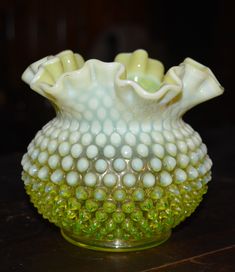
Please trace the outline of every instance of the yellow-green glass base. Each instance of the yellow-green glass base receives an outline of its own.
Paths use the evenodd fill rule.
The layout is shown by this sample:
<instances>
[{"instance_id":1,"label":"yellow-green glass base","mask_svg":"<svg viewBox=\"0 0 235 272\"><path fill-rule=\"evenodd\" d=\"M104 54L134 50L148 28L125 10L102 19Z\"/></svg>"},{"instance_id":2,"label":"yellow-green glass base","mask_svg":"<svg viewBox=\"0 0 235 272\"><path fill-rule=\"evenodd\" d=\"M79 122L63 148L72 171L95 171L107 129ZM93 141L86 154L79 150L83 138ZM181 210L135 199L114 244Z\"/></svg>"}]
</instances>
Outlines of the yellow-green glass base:
<instances>
[{"instance_id":1,"label":"yellow-green glass base","mask_svg":"<svg viewBox=\"0 0 235 272\"><path fill-rule=\"evenodd\" d=\"M138 251L143 250L157 246L163 243L170 237L171 233L171 231L166 232L156 236L136 242L137 241L126 241L119 239L112 241L96 241L89 239L84 239L78 238L69 233L62 229L61 232L62 236L69 242L74 245L85 248L93 250L111 252L121 252Z\"/></svg>"}]
</instances>

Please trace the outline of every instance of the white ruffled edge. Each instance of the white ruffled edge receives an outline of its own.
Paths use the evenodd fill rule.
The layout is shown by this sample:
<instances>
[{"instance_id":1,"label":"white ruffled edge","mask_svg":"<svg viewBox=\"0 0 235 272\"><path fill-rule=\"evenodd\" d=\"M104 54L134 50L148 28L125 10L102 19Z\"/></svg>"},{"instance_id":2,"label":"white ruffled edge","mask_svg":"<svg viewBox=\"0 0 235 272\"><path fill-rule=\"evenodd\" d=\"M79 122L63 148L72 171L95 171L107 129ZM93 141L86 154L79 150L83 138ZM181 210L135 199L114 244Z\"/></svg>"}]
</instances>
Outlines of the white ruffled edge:
<instances>
[{"instance_id":1,"label":"white ruffled edge","mask_svg":"<svg viewBox=\"0 0 235 272\"><path fill-rule=\"evenodd\" d=\"M114 84L117 92L122 92L122 97L125 97L125 92L127 88L133 95L137 95L139 98L158 102L158 104L167 104L178 95L188 89L189 89L191 94L197 89L203 89L204 101L223 93L223 89L209 68L195 61L190 58L186 58L179 66L171 67L165 75L175 84L170 84L163 81L163 83L161 87L153 93L147 91L136 82L128 79L123 79L123 75L125 75L125 67L123 64L115 62L104 62L94 59L86 61L82 67L74 71L62 73L53 85L48 84L39 80L47 65L52 63L58 61L58 57L49 56L38 61L29 66L22 75L22 80L29 84L32 89L51 100L55 100L64 97L65 93L63 89L63 80L76 77L83 85L85 81L88 87L94 80L99 80L103 81L102 84ZM193 89L192 87L190 91L190 86L186 86L185 82L191 80L188 77L189 74L194 75L198 74L200 78L196 83L192 82ZM205 88L210 90L210 94L207 96Z\"/></svg>"}]
</instances>

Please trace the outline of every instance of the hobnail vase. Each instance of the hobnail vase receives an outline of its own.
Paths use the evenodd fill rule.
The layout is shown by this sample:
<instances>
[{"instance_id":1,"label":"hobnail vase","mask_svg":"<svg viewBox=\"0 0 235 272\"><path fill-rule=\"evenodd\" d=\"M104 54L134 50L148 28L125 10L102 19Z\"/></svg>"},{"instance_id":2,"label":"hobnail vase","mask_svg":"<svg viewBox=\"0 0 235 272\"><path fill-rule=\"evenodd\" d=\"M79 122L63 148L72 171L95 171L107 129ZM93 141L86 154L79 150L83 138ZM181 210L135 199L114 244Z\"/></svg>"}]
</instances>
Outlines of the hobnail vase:
<instances>
[{"instance_id":1,"label":"hobnail vase","mask_svg":"<svg viewBox=\"0 0 235 272\"><path fill-rule=\"evenodd\" d=\"M207 149L198 133L182 120L183 114L195 105L222 94L223 90L210 69L187 57L179 66L172 67L164 76L164 68L160 61L149 58L145 50L138 50L132 53L120 53L113 62L107 63L93 59L85 62L81 56L68 50L57 55L44 58L30 65L21 77L32 89L50 100L56 111L56 117L44 126L35 136L22 160L23 171L22 176L26 190L32 202L42 216L59 227L65 239L76 245L92 249L118 252L144 249L158 245L168 239L172 229L192 213L199 204L207 190L207 184L210 180L212 163L207 153Z\"/></svg>"}]
</instances>

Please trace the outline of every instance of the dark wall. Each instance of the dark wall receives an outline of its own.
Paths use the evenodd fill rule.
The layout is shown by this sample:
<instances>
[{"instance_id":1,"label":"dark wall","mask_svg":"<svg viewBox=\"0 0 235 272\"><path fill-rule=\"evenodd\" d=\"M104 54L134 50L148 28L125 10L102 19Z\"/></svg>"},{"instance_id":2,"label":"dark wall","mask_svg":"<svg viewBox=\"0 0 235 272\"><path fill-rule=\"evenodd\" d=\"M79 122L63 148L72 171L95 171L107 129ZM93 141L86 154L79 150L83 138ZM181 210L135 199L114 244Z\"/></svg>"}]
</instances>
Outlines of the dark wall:
<instances>
[{"instance_id":1,"label":"dark wall","mask_svg":"<svg viewBox=\"0 0 235 272\"><path fill-rule=\"evenodd\" d=\"M209 131L222 130L227 131L234 130L234 91L232 87L232 66L234 46L234 29L232 1L178 1L143 1L123 0L115 1L101 0L97 1L85 0L60 1L30 0L0 0L0 112L1 130L0 153L24 151L28 143L36 131L55 114L47 101L29 89L20 79L22 73L29 64L47 55L55 54L64 49L71 49L83 55L85 59L92 58L98 58L104 61L111 61L118 52L125 51L130 51L140 48L147 49L151 58L157 58L165 64L166 69L181 62L185 57L189 56L210 67L226 90L224 95L197 107L189 112L185 117L193 127L206 137L209 145L216 144L217 138L208 136Z\"/></svg>"}]
</instances>

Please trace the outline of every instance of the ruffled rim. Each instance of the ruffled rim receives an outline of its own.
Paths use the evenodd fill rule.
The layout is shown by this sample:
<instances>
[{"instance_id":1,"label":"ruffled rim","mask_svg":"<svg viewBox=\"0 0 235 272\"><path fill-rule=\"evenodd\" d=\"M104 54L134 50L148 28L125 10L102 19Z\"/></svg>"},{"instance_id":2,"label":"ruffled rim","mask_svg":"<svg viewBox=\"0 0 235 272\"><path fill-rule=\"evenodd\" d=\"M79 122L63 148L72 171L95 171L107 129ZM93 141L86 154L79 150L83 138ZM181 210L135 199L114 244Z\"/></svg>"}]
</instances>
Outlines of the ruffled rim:
<instances>
[{"instance_id":1,"label":"ruffled rim","mask_svg":"<svg viewBox=\"0 0 235 272\"><path fill-rule=\"evenodd\" d=\"M82 55L74 54L71 50L66 50L55 56L50 56L42 59L30 65L25 71L22 76L23 81L29 84L32 89L44 96L50 99L59 95L63 91L62 87L64 79L78 77L82 85L89 84L94 80L100 79L101 83L114 84L117 90L122 90L126 88L130 88L134 95L144 99L155 101L161 104L167 104L185 90L189 89L189 81L191 76L195 80L190 83L194 85L194 88L200 89L202 85L207 88L214 90L208 99L223 93L223 89L209 68L187 57L179 66L171 67L164 76L164 66L158 60L149 59L145 50L137 50L133 53L124 53L120 54L115 58L115 62L108 63L93 59L84 62ZM140 81L141 77L151 78L155 83L159 85L155 92L145 89ZM136 78L129 79L129 74L136 75Z\"/></svg>"}]
</instances>

